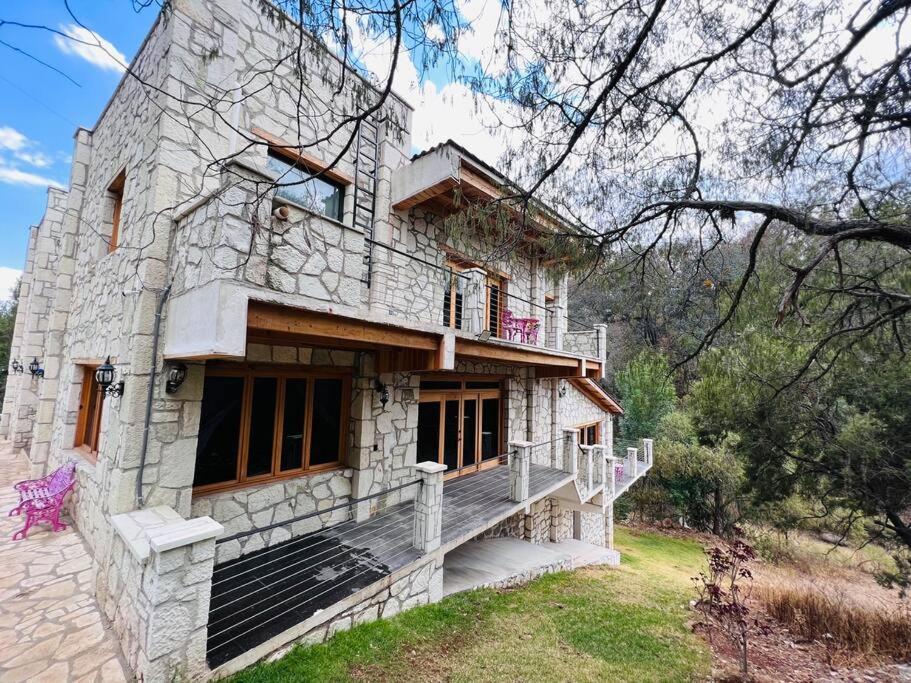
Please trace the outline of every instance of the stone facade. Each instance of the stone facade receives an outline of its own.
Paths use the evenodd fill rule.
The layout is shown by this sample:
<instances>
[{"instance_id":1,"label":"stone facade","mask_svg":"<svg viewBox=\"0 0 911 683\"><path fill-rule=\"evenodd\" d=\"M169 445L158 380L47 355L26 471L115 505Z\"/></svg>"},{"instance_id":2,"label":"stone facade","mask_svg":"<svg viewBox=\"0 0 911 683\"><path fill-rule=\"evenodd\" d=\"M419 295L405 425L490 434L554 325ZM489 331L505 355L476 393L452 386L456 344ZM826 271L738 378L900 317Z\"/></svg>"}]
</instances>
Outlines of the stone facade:
<instances>
[{"instance_id":1,"label":"stone facade","mask_svg":"<svg viewBox=\"0 0 911 683\"><path fill-rule=\"evenodd\" d=\"M307 153L335 164L339 174L354 176L355 149L329 132L362 103L374 87L352 74L340 93L332 89L341 64L315 43L302 52L314 97L301 104L287 94L298 76L287 63L267 77L256 70L300 38L289 19L267 4L240 0L173 0L151 30L126 75L92 130L77 130L68 192L49 190L46 215L30 233L11 357L42 362L44 377L9 374L0 432L28 454L34 475L42 475L72 457L78 460L76 489L69 502L70 513L93 554L96 591L120 638L132 668L151 681L202 677L208 580L215 562L223 562L355 516L359 521L377 512L380 498L218 545L210 538L156 551L150 524L191 524L206 518L230 535L278 523L397 487L415 478L421 374L416 371L379 372L377 351L339 343L323 348L247 337L248 302L258 302L415 330L440 332L447 260L455 254L504 277L506 305L516 316L541 318L544 326L536 345L604 359L607 346L604 331L567 334L567 277L549 269L543 256L526 245L505 251L487 237L449 230L440 218L418 208L394 210L390 202L393 173L409 164L411 113L407 103L392 96L377 115L379 154L372 245L354 221L353 191L346 190L341 221L332 220L275 196L265 137L299 143L320 139ZM193 486L206 368L211 361L350 370L352 388L343 467L201 495ZM536 378L533 366L455 359L451 371L503 379L503 441L527 443L529 463L563 468L562 430L587 422L604 421L603 438L609 439L609 415L561 379ZM441 558L433 558L306 635L309 643L355 624L440 598ZM103 400L97 454L75 447L85 372L109 357L125 387L122 397ZM547 498L485 533L514 535L535 543L572 537L572 511ZM485 277L474 271L470 326L445 333L473 341L486 323L480 305ZM112 250L113 180L124 176L118 243ZM187 365L187 377L175 392L166 392L165 372L175 360ZM131 522L149 539L149 556L135 553ZM219 115L191 103L213 97L228 108ZM386 505L415 496L413 487L385 496ZM142 521L149 510L169 510L164 519ZM598 539L595 522L585 522L586 538ZM365 282L365 255L370 256L370 287ZM233 82L243 97L224 96ZM382 403L377 384L387 387L388 403ZM285 219L273 214L279 206L289 210ZM432 532L421 547L431 552Z\"/></svg>"}]
</instances>

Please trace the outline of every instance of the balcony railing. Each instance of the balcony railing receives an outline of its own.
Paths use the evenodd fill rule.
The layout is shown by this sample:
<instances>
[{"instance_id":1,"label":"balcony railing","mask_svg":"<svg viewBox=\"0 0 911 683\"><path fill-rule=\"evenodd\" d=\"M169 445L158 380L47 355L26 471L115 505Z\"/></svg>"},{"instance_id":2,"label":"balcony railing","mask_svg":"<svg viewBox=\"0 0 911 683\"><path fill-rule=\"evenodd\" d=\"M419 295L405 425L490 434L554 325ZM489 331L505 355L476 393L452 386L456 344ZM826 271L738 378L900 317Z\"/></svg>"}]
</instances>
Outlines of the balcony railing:
<instances>
[{"instance_id":1,"label":"balcony railing","mask_svg":"<svg viewBox=\"0 0 911 683\"><path fill-rule=\"evenodd\" d=\"M500 282L494 282L486 270L476 267L459 270L434 262L432 258L409 253L373 240L366 240L373 251L371 279L368 297L371 308L405 321L448 328L476 336L486 334L493 338L517 344L564 351L593 358L601 358L605 352L606 338L596 330L568 317L563 308L534 301Z\"/></svg>"}]
</instances>

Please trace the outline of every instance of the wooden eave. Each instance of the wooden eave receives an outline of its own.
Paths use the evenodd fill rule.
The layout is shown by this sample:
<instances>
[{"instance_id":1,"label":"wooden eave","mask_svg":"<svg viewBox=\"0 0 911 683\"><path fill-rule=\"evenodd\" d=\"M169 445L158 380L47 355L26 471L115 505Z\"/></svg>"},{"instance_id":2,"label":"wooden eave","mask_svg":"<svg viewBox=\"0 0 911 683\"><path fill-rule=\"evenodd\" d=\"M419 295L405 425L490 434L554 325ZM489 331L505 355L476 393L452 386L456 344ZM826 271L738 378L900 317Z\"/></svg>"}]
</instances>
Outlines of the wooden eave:
<instances>
[{"instance_id":1,"label":"wooden eave","mask_svg":"<svg viewBox=\"0 0 911 683\"><path fill-rule=\"evenodd\" d=\"M605 391L601 388L600 384L589 377L573 377L568 380L577 390L603 409L611 414L620 415L624 412L619 404Z\"/></svg>"}]
</instances>

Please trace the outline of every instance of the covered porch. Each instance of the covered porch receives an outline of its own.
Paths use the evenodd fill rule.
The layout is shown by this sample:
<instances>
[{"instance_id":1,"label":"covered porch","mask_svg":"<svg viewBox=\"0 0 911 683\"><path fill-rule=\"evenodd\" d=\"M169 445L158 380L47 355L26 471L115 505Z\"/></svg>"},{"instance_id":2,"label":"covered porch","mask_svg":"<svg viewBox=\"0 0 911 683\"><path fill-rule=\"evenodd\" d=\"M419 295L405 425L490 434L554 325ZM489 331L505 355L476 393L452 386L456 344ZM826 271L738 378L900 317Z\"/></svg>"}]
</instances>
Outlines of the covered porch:
<instances>
[{"instance_id":1,"label":"covered porch","mask_svg":"<svg viewBox=\"0 0 911 683\"><path fill-rule=\"evenodd\" d=\"M466 475L442 484L440 525L437 547L418 548L423 516L435 514L426 509L427 480L417 480L379 496L350 501L346 504L347 520L214 567L209 617L207 655L210 668L217 669L234 659L256 650L270 651L282 644L283 634L310 630L344 609L363 600L363 595L428 562L428 558L441 556L560 488L574 477L564 471L528 462L525 500L517 501L511 475L516 469L506 465ZM359 521L365 505L379 508L368 518ZM303 520L297 517L280 525L289 528ZM387 616L385 605L377 605L376 616ZM231 542L232 537L223 537L219 542ZM400 500L406 496L415 496L414 500Z\"/></svg>"}]
</instances>

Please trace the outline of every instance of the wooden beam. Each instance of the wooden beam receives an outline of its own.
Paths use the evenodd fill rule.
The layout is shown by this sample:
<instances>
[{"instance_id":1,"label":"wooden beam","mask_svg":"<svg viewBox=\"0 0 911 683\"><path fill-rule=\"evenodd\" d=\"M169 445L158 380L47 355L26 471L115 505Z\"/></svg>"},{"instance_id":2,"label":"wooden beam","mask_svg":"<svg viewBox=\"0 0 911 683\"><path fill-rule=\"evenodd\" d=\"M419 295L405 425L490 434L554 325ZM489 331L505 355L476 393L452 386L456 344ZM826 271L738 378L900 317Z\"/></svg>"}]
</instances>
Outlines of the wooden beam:
<instances>
[{"instance_id":1,"label":"wooden beam","mask_svg":"<svg viewBox=\"0 0 911 683\"><path fill-rule=\"evenodd\" d=\"M248 335L255 336L263 334L275 334L285 338L298 338L309 343L316 341L321 346L339 346L341 342L352 348L401 347L410 349L436 352L440 342L439 335L431 334L344 317L337 315L251 301L248 310Z\"/></svg>"},{"instance_id":2,"label":"wooden beam","mask_svg":"<svg viewBox=\"0 0 911 683\"><path fill-rule=\"evenodd\" d=\"M499 361L507 363L541 366L551 366L568 368L574 371L578 372L579 360L572 357L553 355L521 347L509 347L487 342L482 342L458 338L456 341L455 352L457 356L467 357L491 361Z\"/></svg>"},{"instance_id":3,"label":"wooden beam","mask_svg":"<svg viewBox=\"0 0 911 683\"><path fill-rule=\"evenodd\" d=\"M354 184L354 178L335 167L330 169L328 163L303 149L301 145L296 145L286 141L260 128L254 127L250 130L254 135L264 140L268 143L271 150L285 157L294 163L298 163L313 173L317 173L326 178L345 185L350 185Z\"/></svg>"},{"instance_id":4,"label":"wooden beam","mask_svg":"<svg viewBox=\"0 0 911 683\"><path fill-rule=\"evenodd\" d=\"M437 362L437 353L432 351L425 351L409 349L402 349L384 348L377 351L377 373L433 371L439 369Z\"/></svg>"},{"instance_id":5,"label":"wooden beam","mask_svg":"<svg viewBox=\"0 0 911 683\"><path fill-rule=\"evenodd\" d=\"M430 200L452 189L458 185L458 180L450 176L410 196L395 203L392 208L398 210L411 208L417 205Z\"/></svg>"}]
</instances>

